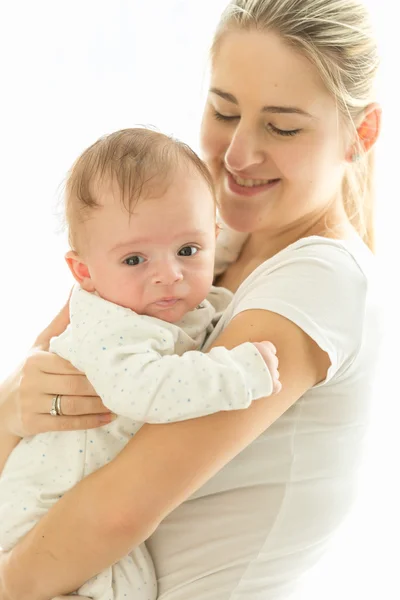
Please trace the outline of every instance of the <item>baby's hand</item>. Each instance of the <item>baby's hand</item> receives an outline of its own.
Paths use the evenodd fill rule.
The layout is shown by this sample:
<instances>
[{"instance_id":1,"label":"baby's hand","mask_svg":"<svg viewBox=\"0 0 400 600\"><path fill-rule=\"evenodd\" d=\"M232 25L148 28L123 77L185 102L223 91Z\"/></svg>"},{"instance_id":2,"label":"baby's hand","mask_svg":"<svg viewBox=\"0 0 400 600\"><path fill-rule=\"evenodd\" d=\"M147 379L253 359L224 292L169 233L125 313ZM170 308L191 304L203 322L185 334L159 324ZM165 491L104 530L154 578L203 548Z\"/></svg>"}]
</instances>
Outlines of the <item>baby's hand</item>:
<instances>
[{"instance_id":1,"label":"baby's hand","mask_svg":"<svg viewBox=\"0 0 400 600\"><path fill-rule=\"evenodd\" d=\"M253 342L253 343L262 356L270 373L272 379L273 385L273 394L279 393L282 389L282 385L279 379L279 370L278 372L279 361L276 355L276 348L271 342L267 341L261 342Z\"/></svg>"}]
</instances>

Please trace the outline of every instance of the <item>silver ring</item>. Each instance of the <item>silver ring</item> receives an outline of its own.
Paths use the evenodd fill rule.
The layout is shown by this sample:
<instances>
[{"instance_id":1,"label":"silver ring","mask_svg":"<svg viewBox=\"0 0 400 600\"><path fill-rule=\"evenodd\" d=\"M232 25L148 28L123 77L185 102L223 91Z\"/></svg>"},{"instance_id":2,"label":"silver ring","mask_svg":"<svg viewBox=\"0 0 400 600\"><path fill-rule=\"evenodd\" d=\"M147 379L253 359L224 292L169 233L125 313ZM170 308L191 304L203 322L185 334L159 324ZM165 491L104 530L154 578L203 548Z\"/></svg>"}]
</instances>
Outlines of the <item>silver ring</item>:
<instances>
[{"instance_id":1,"label":"silver ring","mask_svg":"<svg viewBox=\"0 0 400 600\"><path fill-rule=\"evenodd\" d=\"M61 408L61 400L62 396L61 395L57 395L56 398L55 408L58 416L62 416L63 414Z\"/></svg>"},{"instance_id":2,"label":"silver ring","mask_svg":"<svg viewBox=\"0 0 400 600\"><path fill-rule=\"evenodd\" d=\"M56 395L52 400L52 404L50 412L51 417L52 416L58 416L62 415L61 408L61 395Z\"/></svg>"}]
</instances>

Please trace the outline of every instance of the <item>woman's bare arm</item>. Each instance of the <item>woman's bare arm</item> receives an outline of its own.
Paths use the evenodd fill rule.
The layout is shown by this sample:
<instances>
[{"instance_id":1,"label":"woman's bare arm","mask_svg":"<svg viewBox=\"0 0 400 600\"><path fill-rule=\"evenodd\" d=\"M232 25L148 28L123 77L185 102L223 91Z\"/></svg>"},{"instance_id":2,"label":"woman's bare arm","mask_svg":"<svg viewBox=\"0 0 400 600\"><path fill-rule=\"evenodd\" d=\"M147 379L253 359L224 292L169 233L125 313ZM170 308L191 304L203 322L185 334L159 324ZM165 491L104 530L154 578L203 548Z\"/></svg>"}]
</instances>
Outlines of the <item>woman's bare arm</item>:
<instances>
[{"instance_id":1,"label":"woman's bare arm","mask_svg":"<svg viewBox=\"0 0 400 600\"><path fill-rule=\"evenodd\" d=\"M82 481L63 497L7 557L7 564L3 566L3 577L13 600L46 600L59 594L73 591L95 574L114 563L132 548L148 538L163 518L183 502L284 413L307 390L325 377L329 364L329 358L301 329L283 317L271 312L254 310L241 313L233 320L214 344L232 348L245 341L260 341L268 339L276 346L280 362L282 391L275 396L256 401L247 410L219 413L197 419L162 425L144 425L119 455L110 463ZM24 571L23 582L19 576Z\"/></svg>"}]
</instances>

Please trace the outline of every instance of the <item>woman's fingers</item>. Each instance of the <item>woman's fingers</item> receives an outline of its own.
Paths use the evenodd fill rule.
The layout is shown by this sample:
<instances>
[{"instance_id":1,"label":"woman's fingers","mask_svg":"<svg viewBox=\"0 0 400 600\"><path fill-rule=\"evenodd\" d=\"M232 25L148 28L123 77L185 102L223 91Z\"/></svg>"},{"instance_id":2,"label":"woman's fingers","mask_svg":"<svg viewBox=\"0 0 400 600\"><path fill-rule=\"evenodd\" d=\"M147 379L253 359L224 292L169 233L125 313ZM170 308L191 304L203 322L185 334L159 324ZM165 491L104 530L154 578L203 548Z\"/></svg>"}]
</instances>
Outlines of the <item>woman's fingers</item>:
<instances>
[{"instance_id":1,"label":"woman's fingers","mask_svg":"<svg viewBox=\"0 0 400 600\"><path fill-rule=\"evenodd\" d=\"M51 431L82 430L101 426L112 421L113 417L108 409L103 404L101 400L98 396L65 396L61 395L60 403L61 415L53 416L49 414L52 407L55 394L42 394L34 396L27 394L20 397L19 409L20 415L20 429L22 436L33 435L40 433ZM47 374L46 377L52 377Z\"/></svg>"},{"instance_id":2,"label":"woman's fingers","mask_svg":"<svg viewBox=\"0 0 400 600\"><path fill-rule=\"evenodd\" d=\"M38 373L35 385L37 391L44 394L70 396L92 396L97 397L97 394L93 387L87 379L85 375L81 374L67 375L56 374ZM33 380L27 381L26 380L26 385L33 384Z\"/></svg>"},{"instance_id":3,"label":"woman's fingers","mask_svg":"<svg viewBox=\"0 0 400 600\"><path fill-rule=\"evenodd\" d=\"M65 431L93 429L107 424L111 422L115 419L115 415L108 413L109 414L73 416L60 416L54 417L50 415L41 415L37 417L37 423L35 429L35 434L53 431Z\"/></svg>"},{"instance_id":4,"label":"woman's fingers","mask_svg":"<svg viewBox=\"0 0 400 600\"><path fill-rule=\"evenodd\" d=\"M114 417L104 405L94 389L85 376L66 361L54 354L35 348L16 372L9 377L0 387L0 422L12 436L24 437L50 431L83 430L102 426L111 421ZM61 415L54 416L50 415L54 399L57 395L61 396ZM57 333L56 329L62 326L65 319L60 313L59 318L49 326L50 337Z\"/></svg>"},{"instance_id":5,"label":"woman's fingers","mask_svg":"<svg viewBox=\"0 0 400 600\"><path fill-rule=\"evenodd\" d=\"M97 394L85 375L80 372L67 361L54 354L43 351L33 351L26 360L22 368L20 385L22 392L30 393L34 394L36 390L46 394L76 395L85 396L97 396Z\"/></svg>"},{"instance_id":6,"label":"woman's fingers","mask_svg":"<svg viewBox=\"0 0 400 600\"><path fill-rule=\"evenodd\" d=\"M49 431L83 430L101 426L109 422L112 418L109 410L105 407L92 386L84 375L78 371L67 362L54 354L39 350L34 350L26 360L20 371L16 374L15 389L10 393L11 413L10 421L13 432L22 437ZM61 397L57 407L63 414L55 416L50 415L54 399L57 395Z\"/></svg>"},{"instance_id":7,"label":"woman's fingers","mask_svg":"<svg viewBox=\"0 0 400 600\"><path fill-rule=\"evenodd\" d=\"M61 412L63 416L77 416L101 414L108 414L110 411L102 402L99 396L73 396L61 395L60 406ZM53 397L48 395L45 399L45 406L47 410L42 411L44 412L49 412L51 408Z\"/></svg>"},{"instance_id":8,"label":"woman's fingers","mask_svg":"<svg viewBox=\"0 0 400 600\"><path fill-rule=\"evenodd\" d=\"M98 396L75 396L61 395L59 402L59 407L63 416L80 416L87 415L106 414L110 412L108 408L104 406L101 400ZM22 410L28 412L33 412L39 415L45 415L49 414L56 394L41 394L34 402L28 398L22 404Z\"/></svg>"},{"instance_id":9,"label":"woman's fingers","mask_svg":"<svg viewBox=\"0 0 400 600\"><path fill-rule=\"evenodd\" d=\"M92 600L92 598L75 595L73 595L74 600ZM56 596L58 597L51 599L54 600L66 600L69 598L71 598L71 595L67 596Z\"/></svg>"},{"instance_id":10,"label":"woman's fingers","mask_svg":"<svg viewBox=\"0 0 400 600\"><path fill-rule=\"evenodd\" d=\"M45 373L66 375L69 374L82 374L70 362L53 353L46 351L34 349L25 360L25 370L39 370Z\"/></svg>"},{"instance_id":11,"label":"woman's fingers","mask_svg":"<svg viewBox=\"0 0 400 600\"><path fill-rule=\"evenodd\" d=\"M39 414L37 411L37 406L31 409L21 410L19 423L18 424L17 435L24 437L47 432L81 430L90 429L106 425L112 421L115 417L111 412L106 412L91 414L85 414L82 411L87 410L87 406L78 410L82 412L75 415L60 415L54 416L50 415L51 401L49 396L46 403L41 402L44 412ZM81 398L84 403L88 398Z\"/></svg>"}]
</instances>

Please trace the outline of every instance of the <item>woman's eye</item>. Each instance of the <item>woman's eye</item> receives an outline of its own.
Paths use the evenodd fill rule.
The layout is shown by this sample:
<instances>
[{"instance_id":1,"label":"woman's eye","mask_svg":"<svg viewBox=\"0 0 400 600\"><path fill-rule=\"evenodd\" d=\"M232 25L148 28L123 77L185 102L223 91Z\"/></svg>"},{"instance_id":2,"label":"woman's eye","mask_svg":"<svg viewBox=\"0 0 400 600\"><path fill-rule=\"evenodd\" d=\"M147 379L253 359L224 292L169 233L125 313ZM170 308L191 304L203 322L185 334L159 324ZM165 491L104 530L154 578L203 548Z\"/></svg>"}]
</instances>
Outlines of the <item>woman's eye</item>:
<instances>
[{"instance_id":1,"label":"woman's eye","mask_svg":"<svg viewBox=\"0 0 400 600\"><path fill-rule=\"evenodd\" d=\"M232 116L224 115L213 109L214 117L215 119L220 121L227 122L235 120L241 118L238 116Z\"/></svg>"},{"instance_id":2,"label":"woman's eye","mask_svg":"<svg viewBox=\"0 0 400 600\"><path fill-rule=\"evenodd\" d=\"M297 134L302 130L300 129L286 130L280 129L269 123L267 127L267 129L271 130L274 133L281 136L293 136Z\"/></svg>"},{"instance_id":3,"label":"woman's eye","mask_svg":"<svg viewBox=\"0 0 400 600\"><path fill-rule=\"evenodd\" d=\"M192 256L196 254L198 252L199 248L195 246L193 246L187 245L189 246L185 246L178 251L178 255L181 256Z\"/></svg>"},{"instance_id":4,"label":"woman's eye","mask_svg":"<svg viewBox=\"0 0 400 600\"><path fill-rule=\"evenodd\" d=\"M123 263L129 266L136 266L145 262L145 259L143 257L136 255L134 255L124 259Z\"/></svg>"}]
</instances>

